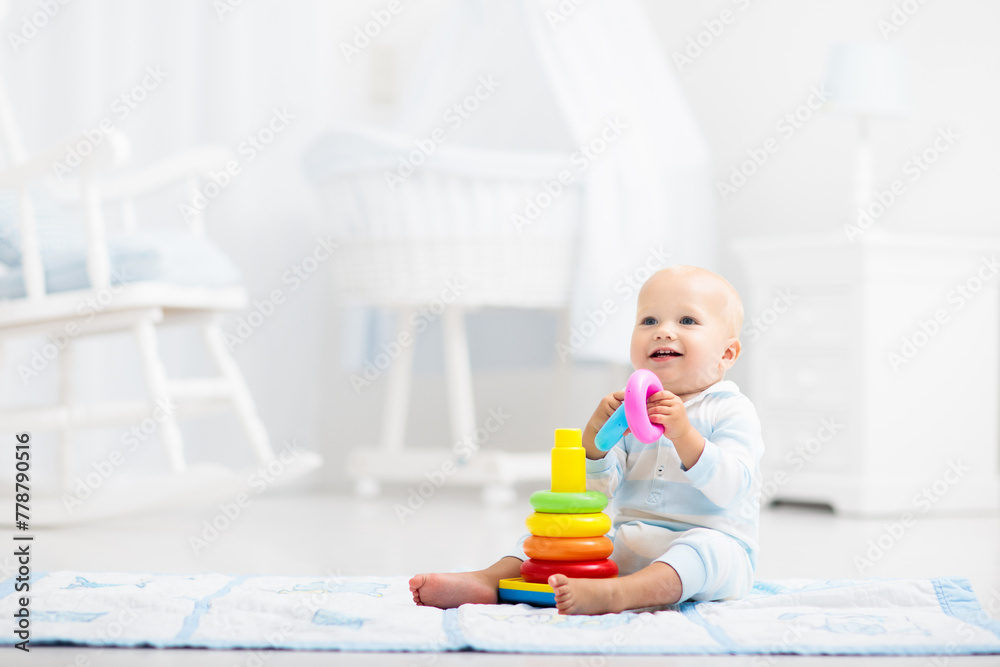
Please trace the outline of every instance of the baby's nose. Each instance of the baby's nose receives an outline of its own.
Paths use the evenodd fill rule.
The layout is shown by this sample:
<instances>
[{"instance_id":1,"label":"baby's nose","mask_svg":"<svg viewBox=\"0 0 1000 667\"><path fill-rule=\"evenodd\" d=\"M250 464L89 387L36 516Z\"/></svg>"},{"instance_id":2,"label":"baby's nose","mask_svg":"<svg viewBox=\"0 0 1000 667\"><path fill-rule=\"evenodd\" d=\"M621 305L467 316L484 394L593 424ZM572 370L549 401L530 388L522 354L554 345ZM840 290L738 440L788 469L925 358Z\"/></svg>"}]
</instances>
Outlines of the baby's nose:
<instances>
[{"instance_id":1,"label":"baby's nose","mask_svg":"<svg viewBox=\"0 0 1000 667\"><path fill-rule=\"evenodd\" d=\"M666 325L661 325L656 332L656 338L676 338L672 328Z\"/></svg>"}]
</instances>

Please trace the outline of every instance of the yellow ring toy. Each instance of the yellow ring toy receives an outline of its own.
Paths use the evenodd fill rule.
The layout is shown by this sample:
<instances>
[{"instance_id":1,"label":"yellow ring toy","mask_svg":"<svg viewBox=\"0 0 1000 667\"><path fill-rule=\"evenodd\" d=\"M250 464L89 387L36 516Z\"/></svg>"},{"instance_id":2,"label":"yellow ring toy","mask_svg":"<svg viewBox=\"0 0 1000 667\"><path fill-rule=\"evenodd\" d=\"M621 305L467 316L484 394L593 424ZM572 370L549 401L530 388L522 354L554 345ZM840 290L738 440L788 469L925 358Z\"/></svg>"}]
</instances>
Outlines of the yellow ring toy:
<instances>
[{"instance_id":1,"label":"yellow ring toy","mask_svg":"<svg viewBox=\"0 0 1000 667\"><path fill-rule=\"evenodd\" d=\"M571 514L540 513L535 512L526 518L526 525L529 531L533 535L545 537L598 537L606 534L611 529L611 518L605 513Z\"/></svg>"},{"instance_id":2,"label":"yellow ring toy","mask_svg":"<svg viewBox=\"0 0 1000 667\"><path fill-rule=\"evenodd\" d=\"M530 559L552 561L579 561L600 560L608 558L614 550L613 542L607 536L584 538L564 538L542 537L532 535L525 539L522 546L525 553Z\"/></svg>"},{"instance_id":3,"label":"yellow ring toy","mask_svg":"<svg viewBox=\"0 0 1000 667\"><path fill-rule=\"evenodd\" d=\"M608 500L605 495L597 491L589 491L580 493L543 491L534 492L530 497L529 501L534 511L549 513L592 513L601 512L608 505Z\"/></svg>"}]
</instances>

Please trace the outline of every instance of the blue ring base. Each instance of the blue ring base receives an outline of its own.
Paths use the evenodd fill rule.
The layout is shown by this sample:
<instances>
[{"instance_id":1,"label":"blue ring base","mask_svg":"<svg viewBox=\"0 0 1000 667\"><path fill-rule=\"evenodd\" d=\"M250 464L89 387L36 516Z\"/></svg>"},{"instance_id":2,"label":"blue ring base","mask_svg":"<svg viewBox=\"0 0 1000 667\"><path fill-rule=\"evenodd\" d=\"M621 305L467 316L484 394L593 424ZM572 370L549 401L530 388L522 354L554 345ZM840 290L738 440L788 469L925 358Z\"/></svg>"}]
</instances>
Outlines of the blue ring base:
<instances>
[{"instance_id":1,"label":"blue ring base","mask_svg":"<svg viewBox=\"0 0 1000 667\"><path fill-rule=\"evenodd\" d=\"M553 589L546 584L529 583L520 577L500 580L498 588L498 603L511 604L526 603L530 605L542 607L555 607L555 598Z\"/></svg>"}]
</instances>

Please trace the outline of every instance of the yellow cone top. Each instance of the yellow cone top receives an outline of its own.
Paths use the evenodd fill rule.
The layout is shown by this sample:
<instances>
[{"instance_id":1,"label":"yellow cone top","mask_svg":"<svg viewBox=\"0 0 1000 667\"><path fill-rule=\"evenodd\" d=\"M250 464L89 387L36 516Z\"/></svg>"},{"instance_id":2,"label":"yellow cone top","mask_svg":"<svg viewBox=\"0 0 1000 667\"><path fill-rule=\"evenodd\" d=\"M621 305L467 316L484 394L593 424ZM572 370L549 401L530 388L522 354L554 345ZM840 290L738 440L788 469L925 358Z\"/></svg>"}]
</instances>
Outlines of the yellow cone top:
<instances>
[{"instance_id":1,"label":"yellow cone top","mask_svg":"<svg viewBox=\"0 0 1000 667\"><path fill-rule=\"evenodd\" d=\"M555 429L555 446L551 452L551 491L558 492L581 493L586 491L586 455L582 443L582 433L580 429Z\"/></svg>"},{"instance_id":2,"label":"yellow cone top","mask_svg":"<svg viewBox=\"0 0 1000 667\"><path fill-rule=\"evenodd\" d=\"M560 448L565 447L582 448L582 431L579 429L555 429L555 447Z\"/></svg>"}]
</instances>

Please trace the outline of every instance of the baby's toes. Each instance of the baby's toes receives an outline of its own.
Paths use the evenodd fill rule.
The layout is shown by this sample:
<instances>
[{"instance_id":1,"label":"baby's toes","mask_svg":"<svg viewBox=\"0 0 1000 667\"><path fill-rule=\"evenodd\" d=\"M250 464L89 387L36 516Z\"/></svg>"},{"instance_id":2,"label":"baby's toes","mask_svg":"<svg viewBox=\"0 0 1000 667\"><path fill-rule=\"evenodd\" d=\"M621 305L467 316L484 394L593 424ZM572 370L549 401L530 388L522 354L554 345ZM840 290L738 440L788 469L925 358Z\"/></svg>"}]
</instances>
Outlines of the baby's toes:
<instances>
[{"instance_id":1,"label":"baby's toes","mask_svg":"<svg viewBox=\"0 0 1000 667\"><path fill-rule=\"evenodd\" d=\"M557 606L562 602L568 601L571 596L571 588L569 578L562 574L556 574L549 577L548 583L554 590Z\"/></svg>"}]
</instances>

